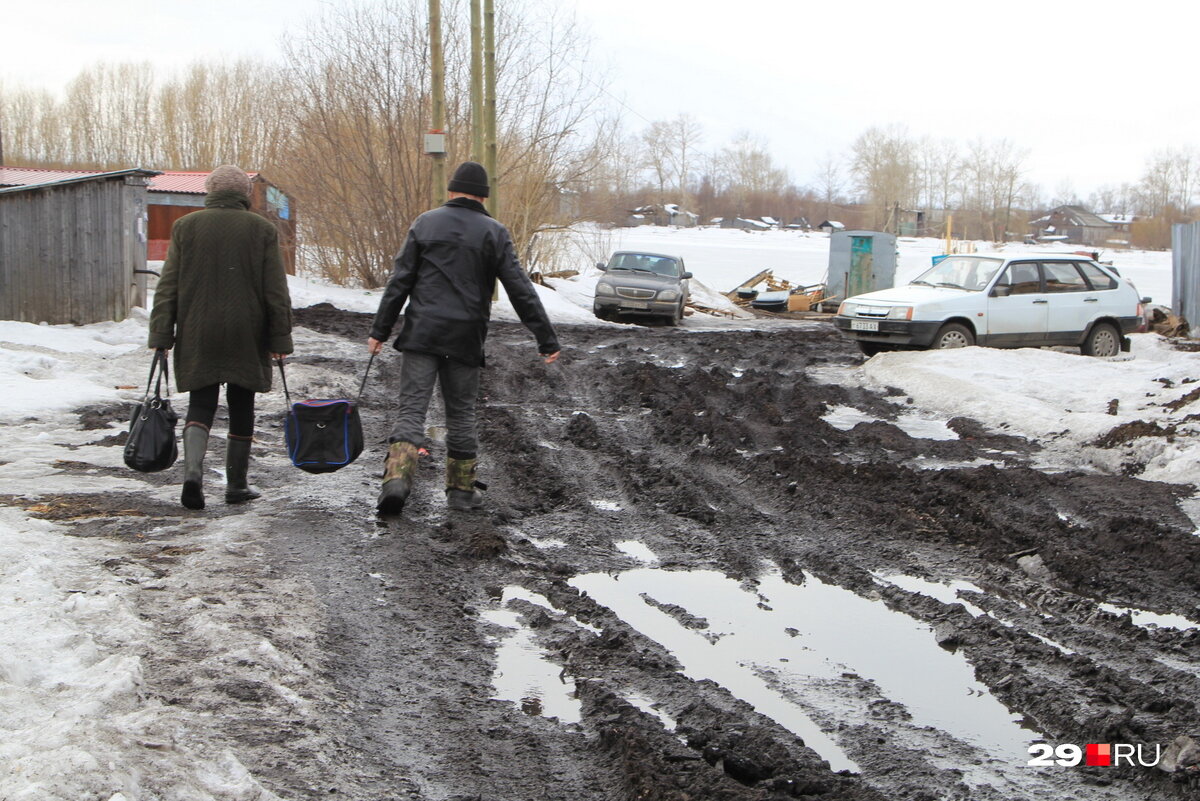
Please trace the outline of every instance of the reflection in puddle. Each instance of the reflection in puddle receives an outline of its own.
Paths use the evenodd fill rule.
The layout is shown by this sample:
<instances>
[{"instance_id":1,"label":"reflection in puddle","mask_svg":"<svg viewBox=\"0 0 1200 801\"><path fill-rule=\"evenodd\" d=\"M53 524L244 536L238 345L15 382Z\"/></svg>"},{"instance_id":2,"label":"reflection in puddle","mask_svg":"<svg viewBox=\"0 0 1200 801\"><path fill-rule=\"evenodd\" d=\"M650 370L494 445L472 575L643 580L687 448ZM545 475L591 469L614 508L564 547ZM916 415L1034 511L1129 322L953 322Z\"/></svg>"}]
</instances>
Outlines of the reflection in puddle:
<instances>
[{"instance_id":1,"label":"reflection in puddle","mask_svg":"<svg viewBox=\"0 0 1200 801\"><path fill-rule=\"evenodd\" d=\"M914 414L904 414L889 422L913 438L940 440L957 440L959 435L947 427L945 421L921 417ZM860 423L879 422L880 418L850 406L836 406L831 408L820 418L839 430L849 430Z\"/></svg>"},{"instance_id":2,"label":"reflection in puddle","mask_svg":"<svg viewBox=\"0 0 1200 801\"><path fill-rule=\"evenodd\" d=\"M938 647L928 626L886 606L810 576L802 586L791 585L775 572L762 577L756 592L748 592L737 582L714 571L682 572L643 568L616 575L594 574L574 578L569 582L612 610L634 628L668 648L681 663L685 674L694 680L711 679L800 737L836 769L858 770L854 762L814 722L803 708L767 683L759 674L770 673L796 697L812 696L815 684L847 682L845 673L852 672L875 683L884 696L908 708L914 726L932 726L977 747L994 759L1024 761L1034 733L1020 728L1016 717L1001 705L976 678L965 658ZM666 612L647 603L642 594L662 605L675 605L710 624L707 632L691 631ZM705 634L723 634L714 640Z\"/></svg>"},{"instance_id":3,"label":"reflection in puddle","mask_svg":"<svg viewBox=\"0 0 1200 801\"><path fill-rule=\"evenodd\" d=\"M645 564L656 564L660 561L656 554L647 546L642 542L635 540L626 540L614 543L614 545L618 550L636 560Z\"/></svg>"},{"instance_id":4,"label":"reflection in puddle","mask_svg":"<svg viewBox=\"0 0 1200 801\"><path fill-rule=\"evenodd\" d=\"M581 720L581 704L574 696L575 682L562 676L562 668L549 660L545 651L536 642L533 631L523 623L518 613L505 609L483 611L484 620L512 631L498 640L496 669L493 675L494 699L512 702L527 714L557 718L564 723L575 723Z\"/></svg>"},{"instance_id":5,"label":"reflection in puddle","mask_svg":"<svg viewBox=\"0 0 1200 801\"><path fill-rule=\"evenodd\" d=\"M1123 607L1108 603L1100 603L1099 608L1112 614L1119 615L1129 614L1133 623L1142 628L1166 628L1180 630L1186 630L1200 628L1200 624L1181 615L1173 614L1162 614L1129 607Z\"/></svg>"}]
</instances>

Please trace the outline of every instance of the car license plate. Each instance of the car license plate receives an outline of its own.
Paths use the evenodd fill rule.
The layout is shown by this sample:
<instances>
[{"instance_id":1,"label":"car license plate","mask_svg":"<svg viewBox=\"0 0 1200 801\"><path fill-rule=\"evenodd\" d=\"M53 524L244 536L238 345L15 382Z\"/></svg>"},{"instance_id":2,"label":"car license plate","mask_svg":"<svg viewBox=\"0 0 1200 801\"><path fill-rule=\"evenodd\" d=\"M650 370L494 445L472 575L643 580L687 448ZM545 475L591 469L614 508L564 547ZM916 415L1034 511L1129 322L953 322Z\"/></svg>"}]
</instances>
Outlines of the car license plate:
<instances>
[{"instance_id":1,"label":"car license plate","mask_svg":"<svg viewBox=\"0 0 1200 801\"><path fill-rule=\"evenodd\" d=\"M851 330L878 332L879 328L879 324L878 321L860 320L851 320Z\"/></svg>"},{"instance_id":2,"label":"car license plate","mask_svg":"<svg viewBox=\"0 0 1200 801\"><path fill-rule=\"evenodd\" d=\"M620 305L624 308L635 309L640 309L644 310L649 308L649 302L633 301L622 301Z\"/></svg>"}]
</instances>

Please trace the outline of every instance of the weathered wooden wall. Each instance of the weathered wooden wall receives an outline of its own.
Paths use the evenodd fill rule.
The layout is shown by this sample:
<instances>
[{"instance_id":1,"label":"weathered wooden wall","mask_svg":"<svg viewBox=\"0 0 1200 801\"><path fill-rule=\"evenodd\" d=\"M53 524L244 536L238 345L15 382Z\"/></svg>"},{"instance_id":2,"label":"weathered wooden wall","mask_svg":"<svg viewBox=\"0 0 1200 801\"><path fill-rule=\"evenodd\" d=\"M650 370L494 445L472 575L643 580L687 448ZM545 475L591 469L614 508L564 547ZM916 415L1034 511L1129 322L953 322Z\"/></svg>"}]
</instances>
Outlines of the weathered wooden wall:
<instances>
[{"instance_id":1,"label":"weathered wooden wall","mask_svg":"<svg viewBox=\"0 0 1200 801\"><path fill-rule=\"evenodd\" d=\"M84 324L126 318L137 282L133 270L145 267L145 179L138 175L60 184L11 192L0 192L0 319L57 324Z\"/></svg>"}]
</instances>

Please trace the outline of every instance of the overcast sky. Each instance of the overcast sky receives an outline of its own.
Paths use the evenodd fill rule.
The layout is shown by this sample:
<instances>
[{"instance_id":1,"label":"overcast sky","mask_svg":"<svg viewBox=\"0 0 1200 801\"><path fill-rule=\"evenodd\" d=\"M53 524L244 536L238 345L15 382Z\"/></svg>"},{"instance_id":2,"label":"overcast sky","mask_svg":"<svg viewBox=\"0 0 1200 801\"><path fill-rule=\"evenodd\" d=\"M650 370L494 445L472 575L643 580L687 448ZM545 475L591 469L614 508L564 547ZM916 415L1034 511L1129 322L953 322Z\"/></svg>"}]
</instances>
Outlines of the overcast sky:
<instances>
[{"instance_id":1,"label":"overcast sky","mask_svg":"<svg viewBox=\"0 0 1200 801\"><path fill-rule=\"evenodd\" d=\"M1049 195L1068 184L1083 197L1100 185L1138 181L1147 158L1157 149L1197 143L1200 97L1195 90L1195 35L1187 3L1152 0L1136 3L1009 0L998 4L958 0L820 2L789 0L661 2L657 0L559 0L577 5L580 20L593 34L596 68L609 75L608 89L631 130L687 112L702 122L705 149L718 149L743 129L760 134L796 183L810 183L825 154L845 155L856 136L872 125L904 124L911 134L951 138L961 144L975 138L1007 138L1030 151L1026 174ZM7 81L58 88L83 66L98 61L148 61L172 68L196 59L277 55L280 36L336 0L7 0L0 13L7 39L0 51L0 75ZM508 0L495 0L499 14Z\"/></svg>"}]
</instances>

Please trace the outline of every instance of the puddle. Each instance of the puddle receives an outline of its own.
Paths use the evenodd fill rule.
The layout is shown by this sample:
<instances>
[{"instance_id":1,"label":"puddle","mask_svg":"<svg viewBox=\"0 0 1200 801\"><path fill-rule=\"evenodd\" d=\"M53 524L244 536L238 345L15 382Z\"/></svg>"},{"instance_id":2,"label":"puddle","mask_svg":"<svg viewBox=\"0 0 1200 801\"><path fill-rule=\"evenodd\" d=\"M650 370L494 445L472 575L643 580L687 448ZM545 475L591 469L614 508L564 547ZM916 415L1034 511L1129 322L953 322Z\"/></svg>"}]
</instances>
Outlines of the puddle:
<instances>
[{"instance_id":1,"label":"puddle","mask_svg":"<svg viewBox=\"0 0 1200 801\"><path fill-rule=\"evenodd\" d=\"M635 540L627 540L614 543L614 545L618 550L636 560L645 564L651 565L656 564L660 561L656 554L647 546L642 542Z\"/></svg>"},{"instance_id":2,"label":"puddle","mask_svg":"<svg viewBox=\"0 0 1200 801\"><path fill-rule=\"evenodd\" d=\"M948 460L919 456L902 463L907 467L919 470L947 470L970 469L979 467L1000 465L1000 462L983 458L978 458L969 461L959 460Z\"/></svg>"},{"instance_id":3,"label":"puddle","mask_svg":"<svg viewBox=\"0 0 1200 801\"><path fill-rule=\"evenodd\" d=\"M677 727L677 722L663 711L657 707L657 703L639 694L628 694L623 696L625 700L635 707L642 711L652 715L659 720L667 731L674 732Z\"/></svg>"},{"instance_id":4,"label":"puddle","mask_svg":"<svg viewBox=\"0 0 1200 801\"><path fill-rule=\"evenodd\" d=\"M769 673L792 694L817 708L826 703L817 684L845 685L847 671L874 682L886 697L908 708L914 727L932 726L976 747L992 759L1024 762L1035 733L1020 727L1015 716L989 694L963 656L938 648L929 626L847 590L809 576L803 586L788 585L777 572L764 575L755 593L747 591L737 582L714 571L688 572L641 568L613 576L600 573L577 577L569 582L618 614L625 622L670 650L693 680L713 680L796 734L838 770L859 770L855 763L813 720L805 709L768 684L759 674ZM662 605L675 605L710 623L707 631L690 630L660 608L649 605L642 595Z\"/></svg>"},{"instance_id":5,"label":"puddle","mask_svg":"<svg viewBox=\"0 0 1200 801\"><path fill-rule=\"evenodd\" d=\"M588 502L595 508L604 511L621 511L622 509L621 505L613 501L598 499L592 499Z\"/></svg>"},{"instance_id":6,"label":"puddle","mask_svg":"<svg viewBox=\"0 0 1200 801\"><path fill-rule=\"evenodd\" d=\"M879 580L893 585L909 592L926 595L947 604L959 603L974 617L987 616L1009 628L1018 628L1025 633L1067 655L1075 654L1074 651L1055 641L1029 630L970 603L959 596L959 592L985 594L984 590L969 582L957 579L946 583L933 582L922 578L903 575L891 575L872 572L872 576Z\"/></svg>"},{"instance_id":7,"label":"puddle","mask_svg":"<svg viewBox=\"0 0 1200 801\"><path fill-rule=\"evenodd\" d=\"M1200 628L1200 624L1181 615L1173 614L1162 614L1129 607L1123 607L1108 603L1100 603L1099 608L1107 612L1117 615L1130 614L1132 622L1139 627L1150 629L1155 628L1165 628L1179 630L1186 630Z\"/></svg>"},{"instance_id":8,"label":"puddle","mask_svg":"<svg viewBox=\"0 0 1200 801\"><path fill-rule=\"evenodd\" d=\"M947 604L960 603L973 616L978 617L989 613L959 597L958 592L985 594L983 590L970 582L956 580L946 583L933 582L922 578L903 575L891 575L872 572L872 576L909 592L926 595Z\"/></svg>"},{"instance_id":9,"label":"puddle","mask_svg":"<svg viewBox=\"0 0 1200 801\"><path fill-rule=\"evenodd\" d=\"M1179 507L1188 517L1196 528L1193 534L1200 537L1200 493L1189 498L1183 499L1178 502Z\"/></svg>"},{"instance_id":10,"label":"puddle","mask_svg":"<svg viewBox=\"0 0 1200 801\"><path fill-rule=\"evenodd\" d=\"M557 616L563 616L564 612L556 607L544 596L516 585L510 585L503 590L501 601L501 605L507 605L514 599L523 600L534 605L541 607ZM585 623L572 616L568 619L578 626L599 635L603 633L602 629L591 624Z\"/></svg>"},{"instance_id":11,"label":"puddle","mask_svg":"<svg viewBox=\"0 0 1200 801\"><path fill-rule=\"evenodd\" d=\"M524 623L521 614L504 608L487 610L482 613L483 619L510 631L506 635L493 639L497 643L496 666L493 676L494 699L513 703L526 714L555 718L564 723L578 723L581 719L581 704L575 696L575 682L571 679L563 677L562 667L550 661L546 652L538 645L533 631Z\"/></svg>"},{"instance_id":12,"label":"puddle","mask_svg":"<svg viewBox=\"0 0 1200 801\"><path fill-rule=\"evenodd\" d=\"M938 440L954 440L959 438L957 433L948 428L944 421L923 417L913 414L905 414L892 421L887 421L899 428L911 437ZM853 407L845 406L836 406L831 408L820 418L839 430L849 430L860 423L878 422L879 418Z\"/></svg>"},{"instance_id":13,"label":"puddle","mask_svg":"<svg viewBox=\"0 0 1200 801\"><path fill-rule=\"evenodd\" d=\"M566 547L566 542L562 540L553 538L537 539L527 536L526 539L537 548L541 550L548 550Z\"/></svg>"}]
</instances>

